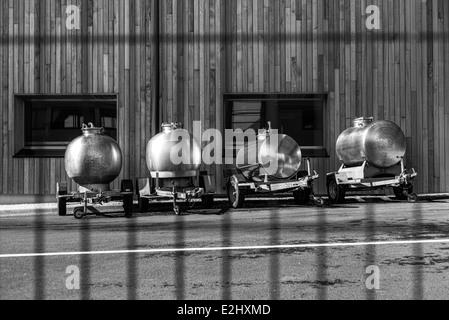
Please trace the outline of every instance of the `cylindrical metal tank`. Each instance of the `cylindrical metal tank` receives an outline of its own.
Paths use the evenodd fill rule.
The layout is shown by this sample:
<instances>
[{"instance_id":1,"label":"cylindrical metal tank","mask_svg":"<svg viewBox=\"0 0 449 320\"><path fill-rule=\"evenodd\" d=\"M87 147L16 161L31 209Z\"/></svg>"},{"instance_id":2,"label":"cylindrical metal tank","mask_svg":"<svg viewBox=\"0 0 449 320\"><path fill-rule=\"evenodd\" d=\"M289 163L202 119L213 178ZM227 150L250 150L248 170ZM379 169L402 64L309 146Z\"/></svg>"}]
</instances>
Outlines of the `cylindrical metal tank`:
<instances>
[{"instance_id":1,"label":"cylindrical metal tank","mask_svg":"<svg viewBox=\"0 0 449 320\"><path fill-rule=\"evenodd\" d=\"M363 164L365 160L370 164L379 168L388 168L397 164L405 154L406 148L406 138L401 128L394 123L389 121L379 121L373 122L373 118L359 118L354 121L354 126L341 133L336 144L336 152L339 159L345 166L355 166Z\"/></svg>"},{"instance_id":2,"label":"cylindrical metal tank","mask_svg":"<svg viewBox=\"0 0 449 320\"><path fill-rule=\"evenodd\" d=\"M302 159L301 149L294 139L287 135L283 134L270 134L270 130L262 132L257 136L256 141L247 143L238 151L236 159L236 166L246 178L256 181L264 180L266 176L270 180L285 179L289 179L299 171Z\"/></svg>"},{"instance_id":3,"label":"cylindrical metal tank","mask_svg":"<svg viewBox=\"0 0 449 320\"><path fill-rule=\"evenodd\" d=\"M82 130L83 134L72 141L68 146L65 153L65 167L68 177L81 186L89 190L102 191L110 191L109 184L119 176L122 166L122 155L121 150L117 142L109 136L103 134L103 128L94 127L90 122L88 127L83 123Z\"/></svg>"},{"instance_id":4,"label":"cylindrical metal tank","mask_svg":"<svg viewBox=\"0 0 449 320\"><path fill-rule=\"evenodd\" d=\"M163 123L161 132L149 140L146 151L146 161L148 169L153 177L157 175L161 178L177 178L192 177L196 176L201 164L201 148L199 142L186 130L182 128L182 123Z\"/></svg>"}]
</instances>

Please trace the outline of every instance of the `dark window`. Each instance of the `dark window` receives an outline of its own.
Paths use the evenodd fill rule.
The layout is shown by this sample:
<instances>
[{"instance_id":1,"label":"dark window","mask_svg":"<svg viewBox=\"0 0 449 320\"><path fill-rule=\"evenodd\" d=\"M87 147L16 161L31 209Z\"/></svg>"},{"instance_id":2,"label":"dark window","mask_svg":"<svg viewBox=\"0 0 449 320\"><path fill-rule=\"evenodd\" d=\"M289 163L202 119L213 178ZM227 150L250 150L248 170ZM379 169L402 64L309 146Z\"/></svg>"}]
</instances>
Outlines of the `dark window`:
<instances>
[{"instance_id":1,"label":"dark window","mask_svg":"<svg viewBox=\"0 0 449 320\"><path fill-rule=\"evenodd\" d=\"M273 129L277 129L279 133L288 135L295 139L301 148L304 156L311 157L327 157L325 138L325 103L326 99L325 95L289 95L285 94L267 95L262 94L258 95L237 95L225 95L226 129L239 129L246 130L250 128L256 130L267 127L267 122L270 121ZM233 146L225 146L228 148Z\"/></svg>"},{"instance_id":2,"label":"dark window","mask_svg":"<svg viewBox=\"0 0 449 320\"><path fill-rule=\"evenodd\" d=\"M15 157L59 157L64 156L66 146L75 138L81 134L81 128L83 123L87 124L92 123L96 126L105 128L105 133L115 139L117 139L117 112L116 102L112 100L92 100L70 99L53 100L53 99L34 99L26 99L24 103L24 148Z\"/></svg>"},{"instance_id":3,"label":"dark window","mask_svg":"<svg viewBox=\"0 0 449 320\"><path fill-rule=\"evenodd\" d=\"M255 130L257 132L258 129L260 129L264 122L264 118L263 105L261 102L245 101L244 102L238 101L234 101L232 108L232 120L231 129L241 129L245 131L250 128Z\"/></svg>"}]
</instances>

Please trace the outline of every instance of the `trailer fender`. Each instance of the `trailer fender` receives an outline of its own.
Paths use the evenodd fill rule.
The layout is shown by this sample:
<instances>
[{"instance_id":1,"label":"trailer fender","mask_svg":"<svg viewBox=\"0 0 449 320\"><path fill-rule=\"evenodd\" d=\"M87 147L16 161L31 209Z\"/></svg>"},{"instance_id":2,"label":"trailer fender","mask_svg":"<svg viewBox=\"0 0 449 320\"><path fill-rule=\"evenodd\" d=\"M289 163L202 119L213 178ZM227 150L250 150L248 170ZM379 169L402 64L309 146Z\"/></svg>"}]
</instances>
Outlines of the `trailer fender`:
<instances>
[{"instance_id":1,"label":"trailer fender","mask_svg":"<svg viewBox=\"0 0 449 320\"><path fill-rule=\"evenodd\" d=\"M246 183L248 182L244 175L240 173L238 173L234 175L237 179L239 183Z\"/></svg>"},{"instance_id":2,"label":"trailer fender","mask_svg":"<svg viewBox=\"0 0 449 320\"><path fill-rule=\"evenodd\" d=\"M327 184L333 179L337 180L336 179L336 173L334 172L330 172L332 173L327 173L326 178L326 184Z\"/></svg>"},{"instance_id":3,"label":"trailer fender","mask_svg":"<svg viewBox=\"0 0 449 320\"><path fill-rule=\"evenodd\" d=\"M199 186L204 189L204 192L207 193L215 193L215 176L213 176L203 172L200 173L199 182Z\"/></svg>"},{"instance_id":4,"label":"trailer fender","mask_svg":"<svg viewBox=\"0 0 449 320\"><path fill-rule=\"evenodd\" d=\"M138 196L149 195L151 194L151 182L149 178L137 178L136 181L136 193Z\"/></svg>"},{"instance_id":5,"label":"trailer fender","mask_svg":"<svg viewBox=\"0 0 449 320\"><path fill-rule=\"evenodd\" d=\"M56 185L56 195L63 195L67 194L68 188L67 186L67 182L58 182Z\"/></svg>"}]
</instances>

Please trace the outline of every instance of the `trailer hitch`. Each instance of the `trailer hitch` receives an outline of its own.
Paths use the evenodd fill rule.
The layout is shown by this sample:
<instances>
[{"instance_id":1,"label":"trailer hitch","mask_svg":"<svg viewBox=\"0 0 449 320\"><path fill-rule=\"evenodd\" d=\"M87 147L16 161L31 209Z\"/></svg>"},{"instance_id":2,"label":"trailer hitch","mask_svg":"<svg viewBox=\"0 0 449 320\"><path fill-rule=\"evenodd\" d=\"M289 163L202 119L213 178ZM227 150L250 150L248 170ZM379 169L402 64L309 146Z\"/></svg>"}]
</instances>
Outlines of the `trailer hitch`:
<instances>
[{"instance_id":1,"label":"trailer hitch","mask_svg":"<svg viewBox=\"0 0 449 320\"><path fill-rule=\"evenodd\" d=\"M408 174L407 170L404 170L399 177L399 181L401 185L408 185L417 175L416 171L413 168L411 173L410 171Z\"/></svg>"},{"instance_id":2,"label":"trailer hitch","mask_svg":"<svg viewBox=\"0 0 449 320\"><path fill-rule=\"evenodd\" d=\"M404 170L398 178L400 186L401 186L403 195L405 195L410 202L418 202L419 198L417 194L412 192L413 191L409 192L410 191L412 186L412 182L417 175L416 171L412 168L410 173L410 171Z\"/></svg>"}]
</instances>

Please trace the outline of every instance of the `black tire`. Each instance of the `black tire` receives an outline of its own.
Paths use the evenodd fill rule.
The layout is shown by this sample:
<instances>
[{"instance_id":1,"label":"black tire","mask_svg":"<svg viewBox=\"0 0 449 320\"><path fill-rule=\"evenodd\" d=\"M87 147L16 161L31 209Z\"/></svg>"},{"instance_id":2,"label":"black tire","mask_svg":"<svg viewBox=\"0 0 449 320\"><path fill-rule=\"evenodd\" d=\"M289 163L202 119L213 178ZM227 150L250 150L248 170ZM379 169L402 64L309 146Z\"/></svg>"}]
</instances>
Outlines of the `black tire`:
<instances>
[{"instance_id":1,"label":"black tire","mask_svg":"<svg viewBox=\"0 0 449 320\"><path fill-rule=\"evenodd\" d=\"M342 186L337 184L335 177L331 177L327 182L327 191L330 203L335 204L339 204L344 202L345 197L346 193L346 189Z\"/></svg>"},{"instance_id":2,"label":"black tire","mask_svg":"<svg viewBox=\"0 0 449 320\"><path fill-rule=\"evenodd\" d=\"M74 217L79 220L83 218L84 216L84 211L81 209L75 209L74 212Z\"/></svg>"},{"instance_id":3,"label":"black tire","mask_svg":"<svg viewBox=\"0 0 449 320\"><path fill-rule=\"evenodd\" d=\"M125 179L121 181L121 192L128 192L131 194L122 194L124 213L125 211L125 217L129 218L132 217L133 213L133 192L134 188L133 183L131 180Z\"/></svg>"},{"instance_id":4,"label":"black tire","mask_svg":"<svg viewBox=\"0 0 449 320\"><path fill-rule=\"evenodd\" d=\"M61 183L57 183L57 205L58 215L61 216L66 216L67 214L67 198L63 197L59 197L59 195L67 195L67 188L64 182L64 186L61 186Z\"/></svg>"},{"instance_id":5,"label":"black tire","mask_svg":"<svg viewBox=\"0 0 449 320\"><path fill-rule=\"evenodd\" d=\"M410 184L406 186L403 186L393 187L393 191L397 200L408 200L408 197L402 192L405 190L410 194L414 193L413 192L413 186L414 185Z\"/></svg>"},{"instance_id":6,"label":"black tire","mask_svg":"<svg viewBox=\"0 0 449 320\"><path fill-rule=\"evenodd\" d=\"M305 205L309 203L310 201L311 190L310 188L306 188L304 189L299 189L295 191L293 191L293 195L295 200L295 203L298 205Z\"/></svg>"},{"instance_id":7,"label":"black tire","mask_svg":"<svg viewBox=\"0 0 449 320\"><path fill-rule=\"evenodd\" d=\"M238 179L236 176L232 176L229 180L228 184L227 185L227 191L228 199L232 207L236 209L238 208L242 208L245 200L245 190L239 189L238 184Z\"/></svg>"},{"instance_id":8,"label":"black tire","mask_svg":"<svg viewBox=\"0 0 449 320\"><path fill-rule=\"evenodd\" d=\"M125 217L129 218L133 216L133 196L132 194L122 195L123 201L123 206L125 214Z\"/></svg>"},{"instance_id":9,"label":"black tire","mask_svg":"<svg viewBox=\"0 0 449 320\"><path fill-rule=\"evenodd\" d=\"M201 198L202 204L204 208L209 209L213 207L214 205L214 195L202 195Z\"/></svg>"},{"instance_id":10,"label":"black tire","mask_svg":"<svg viewBox=\"0 0 449 320\"><path fill-rule=\"evenodd\" d=\"M149 209L149 199L147 198L143 198L138 195L138 209L140 213L147 213Z\"/></svg>"},{"instance_id":11,"label":"black tire","mask_svg":"<svg viewBox=\"0 0 449 320\"><path fill-rule=\"evenodd\" d=\"M64 197L58 197L57 202L58 215L61 216L66 216L67 214L67 199Z\"/></svg>"}]
</instances>

